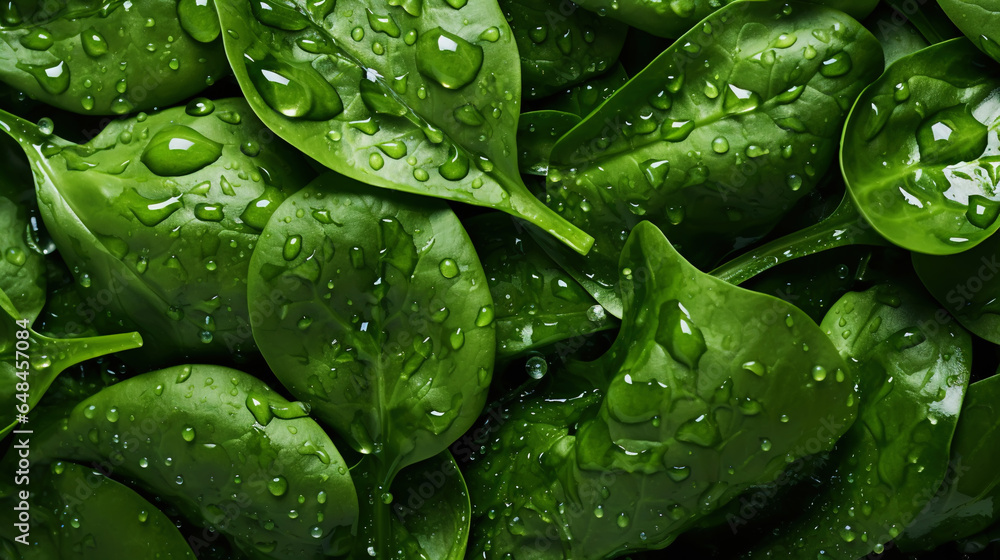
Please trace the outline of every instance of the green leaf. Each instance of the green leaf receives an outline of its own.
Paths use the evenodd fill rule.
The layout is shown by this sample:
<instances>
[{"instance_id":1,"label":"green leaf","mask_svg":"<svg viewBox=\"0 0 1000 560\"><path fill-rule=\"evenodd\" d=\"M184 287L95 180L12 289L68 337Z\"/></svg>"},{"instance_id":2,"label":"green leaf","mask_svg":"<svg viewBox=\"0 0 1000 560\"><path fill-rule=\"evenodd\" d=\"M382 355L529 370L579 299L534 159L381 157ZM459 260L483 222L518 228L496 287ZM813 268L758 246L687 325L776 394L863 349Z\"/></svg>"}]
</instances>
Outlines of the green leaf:
<instances>
[{"instance_id":1,"label":"green leaf","mask_svg":"<svg viewBox=\"0 0 1000 560\"><path fill-rule=\"evenodd\" d=\"M886 68L898 59L927 47L930 43L924 37L902 12L898 11L887 3L881 3L864 23L877 39L883 48ZM918 4L914 3L906 6L915 8Z\"/></svg>"},{"instance_id":2,"label":"green leaf","mask_svg":"<svg viewBox=\"0 0 1000 560\"><path fill-rule=\"evenodd\" d=\"M19 149L9 139L3 138L0 142L0 163L5 171L0 178L0 254L0 291L5 292L17 309L32 323L46 302L46 281L44 256L35 241L31 225L32 210L36 207L34 188L30 171L24 163Z\"/></svg>"},{"instance_id":3,"label":"green leaf","mask_svg":"<svg viewBox=\"0 0 1000 560\"><path fill-rule=\"evenodd\" d=\"M990 527L1000 518L1000 478L995 467L1000 449L1000 376L994 376L969 385L951 446L949 471L938 492L896 542L905 551L931 549L948 542L971 536Z\"/></svg>"},{"instance_id":4,"label":"green leaf","mask_svg":"<svg viewBox=\"0 0 1000 560\"><path fill-rule=\"evenodd\" d=\"M357 494L345 461L319 424L308 417L309 407L300 402L289 402L259 380L239 371L217 366L184 365L144 374L111 386L77 404L65 418L50 423L34 435L31 457L38 466L54 459L101 462L117 477L125 478L180 510L181 514L200 525L213 527L252 559L302 559L342 555L348 551L358 516Z\"/></svg>"},{"instance_id":5,"label":"green leaf","mask_svg":"<svg viewBox=\"0 0 1000 560\"><path fill-rule=\"evenodd\" d=\"M28 326L30 321L18 311L4 292L0 290L0 388L0 410L4 410L0 424L0 436L6 435L18 425L15 414L25 414L37 405L54 380L67 368L93 358L117 352L121 352L141 347L144 343L138 333L119 334L99 337L64 339L54 339L37 334ZM26 404L26 410L21 410Z\"/></svg>"},{"instance_id":6,"label":"green leaf","mask_svg":"<svg viewBox=\"0 0 1000 560\"><path fill-rule=\"evenodd\" d=\"M999 140L993 130L1000 121L1000 111L992 101L1000 84L995 62L978 52L967 39L957 39L934 45L898 60L860 96L845 125L840 162L852 198L864 217L888 240L911 251L942 255L966 251L983 241L1000 228L1000 195L996 194Z\"/></svg>"},{"instance_id":7,"label":"green leaf","mask_svg":"<svg viewBox=\"0 0 1000 560\"><path fill-rule=\"evenodd\" d=\"M145 335L147 344L141 353L146 368L177 361L181 357L240 363L256 355L247 310L245 278L253 246L271 214L286 196L305 185L315 175L305 158L271 135L242 99L217 100L197 99L184 107L112 122L87 144L77 145L43 133L37 126L3 112L0 121L26 152L34 168L41 215L62 256L73 271L82 298L87 302L82 318L103 333L135 330Z\"/></svg>"},{"instance_id":8,"label":"green leaf","mask_svg":"<svg viewBox=\"0 0 1000 560\"><path fill-rule=\"evenodd\" d=\"M889 541L899 536L932 498L949 469L949 446L957 423L971 368L972 348L970 335L955 324L942 324L933 320L937 309L922 290L896 282L843 296L820 324L855 371L861 395L858 420L840 440L830 458L830 468L815 476L824 482L804 510L786 519L743 557L749 558L828 557L835 559L855 559L882 552Z\"/></svg>"},{"instance_id":9,"label":"green leaf","mask_svg":"<svg viewBox=\"0 0 1000 560\"><path fill-rule=\"evenodd\" d=\"M386 512L391 508L391 516L381 519L389 527L367 526L360 548L371 546L375 551L380 548L379 537L393 543L395 557L416 560L462 560L465 556L470 531L471 509L467 487L458 465L449 452L445 451L435 456L403 469L392 483L390 496L379 496L374 504L361 503L364 510L389 502ZM363 461L360 468L354 470L356 481L359 485L373 484L377 487L379 474L364 469L376 464L372 461Z\"/></svg>"},{"instance_id":10,"label":"green leaf","mask_svg":"<svg viewBox=\"0 0 1000 560\"><path fill-rule=\"evenodd\" d=\"M503 214L495 213L474 218L465 222L481 259L495 306L494 310L497 335L497 359L509 360L573 337L616 328L618 321L608 315L600 305L570 276L556 265L518 224Z\"/></svg>"},{"instance_id":11,"label":"green leaf","mask_svg":"<svg viewBox=\"0 0 1000 560\"><path fill-rule=\"evenodd\" d=\"M548 110L541 110L522 114L518 129L519 167L522 174L544 177L548 170L550 153L558 139L580 122L580 116L570 113Z\"/></svg>"},{"instance_id":12,"label":"green leaf","mask_svg":"<svg viewBox=\"0 0 1000 560\"><path fill-rule=\"evenodd\" d=\"M579 4L587 9L623 22L657 36L664 37L678 37L699 23L699 21L719 9L722 4L729 4L732 0L671 0L667 2L659 0L578 0ZM863 19L874 9L878 2L871 0L816 0L811 3L827 6L847 13L857 19Z\"/></svg>"},{"instance_id":13,"label":"green leaf","mask_svg":"<svg viewBox=\"0 0 1000 560\"><path fill-rule=\"evenodd\" d=\"M938 5L963 34L973 42L983 52L1000 63L1000 31L995 24L1000 16L1000 3L996 0L938 0Z\"/></svg>"},{"instance_id":14,"label":"green leaf","mask_svg":"<svg viewBox=\"0 0 1000 560\"><path fill-rule=\"evenodd\" d=\"M575 114L581 117L585 117L628 82L629 78L622 64L618 63L602 75L570 88L561 94L551 96L541 101L541 109Z\"/></svg>"},{"instance_id":15,"label":"green leaf","mask_svg":"<svg viewBox=\"0 0 1000 560\"><path fill-rule=\"evenodd\" d=\"M380 528L372 545L380 557L389 554L389 506L382 500L400 469L441 453L469 428L483 408L491 378L496 341L493 304L483 269L466 232L452 211L442 202L397 194L390 199L352 180L329 172L282 204L264 232L252 258L248 284L254 335L272 371L290 392L309 403L316 414L369 460L368 500L374 505L362 525Z\"/></svg>"},{"instance_id":16,"label":"green leaf","mask_svg":"<svg viewBox=\"0 0 1000 560\"><path fill-rule=\"evenodd\" d=\"M131 489L108 478L101 472L72 463L55 462L38 474L32 473L31 510L31 528L27 546L15 545L19 555L10 560L51 560L57 558L75 558L79 560L106 560L110 558L193 560L197 557L171 520L155 506ZM15 486L6 484L2 490L5 516L1 537L13 542L20 533L14 526L20 500Z\"/></svg>"},{"instance_id":17,"label":"green leaf","mask_svg":"<svg viewBox=\"0 0 1000 560\"><path fill-rule=\"evenodd\" d=\"M76 113L99 115L122 115L132 112L173 105L205 89L227 71L221 41L202 42L191 34L199 21L216 20L210 3L188 18L178 18L178 2L174 0L87 2L57 0L44 2L5 2L0 13L0 80L50 105ZM196 2L181 0L181 15L185 6Z\"/></svg>"},{"instance_id":18,"label":"green leaf","mask_svg":"<svg viewBox=\"0 0 1000 560\"><path fill-rule=\"evenodd\" d=\"M858 93L881 69L881 49L870 33L846 15L821 7L797 3L786 15L779 2L737 2L724 7L682 37L558 142L552 152L547 185L548 205L598 239L586 258L546 247L614 316L622 315L618 285L618 257L630 229L646 218L662 229L684 256L699 266L711 266L732 249L762 236L803 196L815 186L834 157L844 115Z\"/></svg>"},{"instance_id":19,"label":"green leaf","mask_svg":"<svg viewBox=\"0 0 1000 560\"><path fill-rule=\"evenodd\" d=\"M595 14L568 0L499 0L500 7L513 32L521 62L523 96L527 99L544 97L604 73L614 65L622 48L628 27L619 22Z\"/></svg>"},{"instance_id":20,"label":"green leaf","mask_svg":"<svg viewBox=\"0 0 1000 560\"><path fill-rule=\"evenodd\" d=\"M255 111L274 132L327 167L370 185L499 209L534 223L579 252L586 252L594 240L557 216L529 192L518 175L516 135L520 106L520 82L516 44L498 5L490 2L432 3L371 0L340 0L336 4L283 0L219 0L219 8L227 54L242 89Z\"/></svg>"},{"instance_id":21,"label":"green leaf","mask_svg":"<svg viewBox=\"0 0 1000 560\"><path fill-rule=\"evenodd\" d=\"M952 255L934 256L914 253L912 257L914 268L924 285L943 307L971 332L996 344L1000 344L1000 290L1000 284L996 280L1000 267L998 260L1000 253L1000 234L995 234L972 249Z\"/></svg>"},{"instance_id":22,"label":"green leaf","mask_svg":"<svg viewBox=\"0 0 1000 560\"><path fill-rule=\"evenodd\" d=\"M438 454L467 430L483 407L491 375L495 343L493 304L480 262L459 220L442 202L398 195L388 199L349 179L329 173L289 199L275 213L253 255L248 283L254 334L272 370L292 394L309 402L317 415L343 435L358 451L380 455L387 467L385 486L399 469Z\"/></svg>"},{"instance_id":23,"label":"green leaf","mask_svg":"<svg viewBox=\"0 0 1000 560\"><path fill-rule=\"evenodd\" d=\"M797 458L829 449L854 420L856 410L854 377L830 340L802 311L780 300L736 287L700 272L683 260L657 228L644 222L634 229L622 255L625 314L620 335L606 355L593 362L573 365L570 371L550 374L551 382L536 393L509 399L496 427L489 422L478 431L490 437L467 473L474 500L476 523L473 553L496 555L530 549L529 558L610 558L625 551L662 548L699 520L754 485L770 482Z\"/></svg>"}]
</instances>

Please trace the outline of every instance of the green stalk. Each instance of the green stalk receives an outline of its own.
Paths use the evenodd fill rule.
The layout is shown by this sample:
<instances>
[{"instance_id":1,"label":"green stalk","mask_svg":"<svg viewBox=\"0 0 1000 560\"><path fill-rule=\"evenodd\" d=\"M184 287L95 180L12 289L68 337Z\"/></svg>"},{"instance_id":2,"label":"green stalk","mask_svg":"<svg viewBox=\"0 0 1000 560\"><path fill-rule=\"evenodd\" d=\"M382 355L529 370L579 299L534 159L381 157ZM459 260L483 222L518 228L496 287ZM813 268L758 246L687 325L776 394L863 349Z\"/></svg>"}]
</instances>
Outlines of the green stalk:
<instances>
[{"instance_id":1,"label":"green stalk","mask_svg":"<svg viewBox=\"0 0 1000 560\"><path fill-rule=\"evenodd\" d=\"M839 247L853 245L865 245L886 246L890 245L858 212L849 196L846 193L844 199L834 212L826 219L812 226L777 239L733 259L713 270L711 274L737 286L779 264Z\"/></svg>"}]
</instances>

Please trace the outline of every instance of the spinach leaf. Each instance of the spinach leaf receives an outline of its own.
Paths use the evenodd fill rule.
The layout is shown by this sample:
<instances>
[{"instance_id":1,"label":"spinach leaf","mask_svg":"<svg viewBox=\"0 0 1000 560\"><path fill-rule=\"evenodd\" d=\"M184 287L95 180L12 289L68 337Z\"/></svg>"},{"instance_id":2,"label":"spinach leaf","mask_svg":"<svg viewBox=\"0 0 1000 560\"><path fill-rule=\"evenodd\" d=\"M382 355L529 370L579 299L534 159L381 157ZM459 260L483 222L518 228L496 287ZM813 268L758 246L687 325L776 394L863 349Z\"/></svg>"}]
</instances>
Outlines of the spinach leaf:
<instances>
[{"instance_id":1,"label":"spinach leaf","mask_svg":"<svg viewBox=\"0 0 1000 560\"><path fill-rule=\"evenodd\" d=\"M535 223L574 249L585 254L594 240L559 217L529 193L518 175L516 135L520 106L520 85L516 45L498 5L488 2L425 3L414 0L341 0L337 2L219 0L218 4L228 57L245 96L262 120L277 134L333 170L375 186L495 208Z\"/></svg>"},{"instance_id":2,"label":"spinach leaf","mask_svg":"<svg viewBox=\"0 0 1000 560\"><path fill-rule=\"evenodd\" d=\"M0 288L29 322L33 322L46 302L46 282L44 257L35 240L31 225L32 215L36 208L33 183L30 171L24 163L16 146L9 146L10 140L5 138L0 142L0 163L5 171L0 178Z\"/></svg>"},{"instance_id":3,"label":"spinach leaf","mask_svg":"<svg viewBox=\"0 0 1000 560\"><path fill-rule=\"evenodd\" d=\"M668 2L657 0L577 0L577 3L588 9L623 22L654 35L662 37L677 37L694 27L703 19L730 2L726 0L672 0ZM857 19L864 19L877 5L877 0L816 0L812 3L828 6L847 13Z\"/></svg>"},{"instance_id":4,"label":"spinach leaf","mask_svg":"<svg viewBox=\"0 0 1000 560\"><path fill-rule=\"evenodd\" d=\"M141 2L114 0L104 2L64 0L19 0L5 3L0 8L0 80L50 105L76 113L100 115L123 115L130 112L173 105L201 91L227 71L221 42L213 40L219 35L219 26L210 3L187 0L145 0ZM215 30L206 36L205 28Z\"/></svg>"},{"instance_id":5,"label":"spinach leaf","mask_svg":"<svg viewBox=\"0 0 1000 560\"><path fill-rule=\"evenodd\" d=\"M436 456L402 470L392 484L393 536L397 552L401 552L401 558L417 560L462 560L465 556L470 531L471 505L465 481L454 458L446 451Z\"/></svg>"},{"instance_id":6,"label":"spinach leaf","mask_svg":"<svg viewBox=\"0 0 1000 560\"><path fill-rule=\"evenodd\" d=\"M110 558L194 560L195 555L171 520L155 506L127 487L104 476L100 471L65 462L55 462L38 475L33 474L31 501L32 527L28 546L16 546L16 556L4 556L10 560L50 560L58 558L74 558L80 560L106 560ZM11 541L20 534L14 530L18 510L14 508L21 503L16 487L9 483L0 489L6 517L0 537Z\"/></svg>"},{"instance_id":7,"label":"spinach leaf","mask_svg":"<svg viewBox=\"0 0 1000 560\"><path fill-rule=\"evenodd\" d=\"M854 419L857 408L853 375L831 342L803 312L781 300L736 287L702 273L686 262L653 225L641 222L633 231L621 258L626 312L619 336L611 350L596 361L571 365L569 371L550 374L551 383L535 395L522 395L506 403L490 439L467 471L477 524L473 553L496 555L529 549L528 558L610 558L625 551L663 548L685 529L754 485L771 481L794 459L830 449Z\"/></svg>"},{"instance_id":8,"label":"spinach leaf","mask_svg":"<svg viewBox=\"0 0 1000 560\"><path fill-rule=\"evenodd\" d=\"M555 257L610 312L619 317L622 311L617 289L619 253L630 229L641 220L650 219L667 234L683 255L697 265L710 266L732 249L766 233L801 197L813 188L835 155L842 117L858 93L881 70L881 48L867 30L842 13L811 5L796 5L785 14L772 2L735 2L718 11L681 38L562 139L552 151L547 188L547 203L565 217L597 237L594 248L585 258L550 247Z\"/></svg>"},{"instance_id":9,"label":"spinach leaf","mask_svg":"<svg viewBox=\"0 0 1000 560\"><path fill-rule=\"evenodd\" d=\"M1000 478L995 467L1000 447L1000 376L994 376L969 385L951 446L949 471L938 492L896 542L905 551L933 548L951 541L968 537L988 528L1000 518Z\"/></svg>"},{"instance_id":10,"label":"spinach leaf","mask_svg":"<svg viewBox=\"0 0 1000 560\"><path fill-rule=\"evenodd\" d=\"M619 63L602 75L570 88L561 94L548 97L540 102L539 109L565 112L575 114L581 117L585 117L610 97L616 91L627 83L629 78L624 67Z\"/></svg>"},{"instance_id":11,"label":"spinach leaf","mask_svg":"<svg viewBox=\"0 0 1000 560\"><path fill-rule=\"evenodd\" d=\"M966 328L975 334L996 344L1000 344L1000 284L996 281L1000 268L1000 234L995 234L972 249L954 255L934 256L914 253L912 259L914 267L920 279L934 297Z\"/></svg>"},{"instance_id":12,"label":"spinach leaf","mask_svg":"<svg viewBox=\"0 0 1000 560\"><path fill-rule=\"evenodd\" d=\"M597 15L568 0L499 0L500 7L513 32L520 58L523 96L529 99L547 96L604 73L616 62L625 40L627 26L614 20Z\"/></svg>"},{"instance_id":13,"label":"spinach leaf","mask_svg":"<svg viewBox=\"0 0 1000 560\"><path fill-rule=\"evenodd\" d=\"M197 100L184 107L112 122L87 144L78 145L62 140L17 117L0 112L0 121L26 152L34 168L41 214L62 256L73 270L81 296L89 304L86 312L100 332L135 330L147 336L142 354L146 367L186 357L239 363L257 355L248 319L245 278L251 252L269 216L284 198L315 177L306 160L264 127L243 100Z\"/></svg>"},{"instance_id":14,"label":"spinach leaf","mask_svg":"<svg viewBox=\"0 0 1000 560\"><path fill-rule=\"evenodd\" d=\"M0 410L4 411L0 417L0 437L6 435L17 426L16 414L26 414L37 405L49 387L62 371L74 365L96 357L141 347L144 341L137 333L119 334L100 337L65 339L55 339L37 334L30 328L28 319L24 318L3 291L0 291L0 388Z\"/></svg>"},{"instance_id":15,"label":"spinach leaf","mask_svg":"<svg viewBox=\"0 0 1000 560\"><path fill-rule=\"evenodd\" d=\"M544 177L548 170L550 153L558 139L580 122L580 117L572 113L549 110L541 110L522 114L518 128L519 168L522 174Z\"/></svg>"},{"instance_id":16,"label":"spinach leaf","mask_svg":"<svg viewBox=\"0 0 1000 560\"><path fill-rule=\"evenodd\" d=\"M1000 196L994 191L998 181L995 166L1000 160L995 153L1000 142L992 131L1000 120L994 99L1000 84L994 61L983 55L964 37L934 45L898 60L860 96L845 125L841 154L842 169L852 198L863 216L887 239L908 250L931 254L952 254L970 249L1000 229Z\"/></svg>"},{"instance_id":17,"label":"spinach leaf","mask_svg":"<svg viewBox=\"0 0 1000 560\"><path fill-rule=\"evenodd\" d=\"M399 470L440 453L467 430L483 408L491 378L496 344L493 305L485 275L468 235L452 211L443 202L396 194L391 199L345 177L329 172L282 204L266 228L252 258L248 285L254 335L269 366L291 393L311 404L316 415L376 464L367 467L374 479L368 486L374 518L365 522L382 533L367 535L379 557L385 557L392 543L387 534L391 512L384 498Z\"/></svg>"},{"instance_id":18,"label":"spinach leaf","mask_svg":"<svg viewBox=\"0 0 1000 560\"><path fill-rule=\"evenodd\" d=\"M929 46L928 42L916 27L912 24L904 13L883 2L864 22L865 26L872 32L882 46L884 53L885 67L889 66L899 59ZM912 14L915 10L907 10ZM907 8L912 7L908 3Z\"/></svg>"},{"instance_id":19,"label":"spinach leaf","mask_svg":"<svg viewBox=\"0 0 1000 560\"><path fill-rule=\"evenodd\" d=\"M997 27L996 23L1000 13L1000 3L995 0L938 0L938 4L943 11L965 36L978 46L980 50L1000 63L1000 31Z\"/></svg>"},{"instance_id":20,"label":"spinach leaf","mask_svg":"<svg viewBox=\"0 0 1000 560\"><path fill-rule=\"evenodd\" d=\"M569 338L615 328L617 324L571 276L557 266L518 224L505 215L493 213L469 220L466 224L481 260L494 302L498 360L509 360Z\"/></svg>"},{"instance_id":21,"label":"spinach leaf","mask_svg":"<svg viewBox=\"0 0 1000 560\"><path fill-rule=\"evenodd\" d=\"M873 552L882 553L887 542L899 536L930 500L949 469L949 448L970 374L972 354L971 336L959 326L934 322L936 308L922 290L896 282L845 295L826 316L821 325L842 354L853 366L861 394L858 420L838 443L831 457L830 468L818 477L826 481L812 498L806 510L787 518L748 552L745 558L830 557L856 560Z\"/></svg>"},{"instance_id":22,"label":"spinach leaf","mask_svg":"<svg viewBox=\"0 0 1000 560\"><path fill-rule=\"evenodd\" d=\"M80 402L61 418L54 415L44 427L36 430L32 450L33 465L41 466L58 459L100 463L107 472L161 498L193 522L216 529L251 559L313 560L347 553L358 518L358 496L347 465L323 428L308 416L309 407L301 402L289 402L255 377L239 371L218 366L185 365L143 374L115 384Z\"/></svg>"}]
</instances>

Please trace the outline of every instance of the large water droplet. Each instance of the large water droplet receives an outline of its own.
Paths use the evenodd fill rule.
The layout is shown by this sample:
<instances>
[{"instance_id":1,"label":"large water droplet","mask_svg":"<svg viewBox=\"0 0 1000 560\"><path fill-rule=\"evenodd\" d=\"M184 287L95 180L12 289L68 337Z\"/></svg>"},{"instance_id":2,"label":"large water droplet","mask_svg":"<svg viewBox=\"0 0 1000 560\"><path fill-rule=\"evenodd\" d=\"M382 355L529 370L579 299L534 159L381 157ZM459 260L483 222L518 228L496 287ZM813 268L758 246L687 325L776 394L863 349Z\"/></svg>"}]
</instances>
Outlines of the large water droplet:
<instances>
[{"instance_id":1,"label":"large water droplet","mask_svg":"<svg viewBox=\"0 0 1000 560\"><path fill-rule=\"evenodd\" d=\"M656 335L656 340L665 347L674 359L692 369L697 367L698 362L707 350L705 339L701 329L694 324L686 308L677 300L671 300L661 305Z\"/></svg>"},{"instance_id":2,"label":"large water droplet","mask_svg":"<svg viewBox=\"0 0 1000 560\"><path fill-rule=\"evenodd\" d=\"M422 34L418 39L416 46L417 50L416 57L418 72L448 89L459 89L471 83L477 77L483 62L483 52L482 48L438 27Z\"/></svg>"},{"instance_id":3,"label":"large water droplet","mask_svg":"<svg viewBox=\"0 0 1000 560\"><path fill-rule=\"evenodd\" d=\"M975 118L967 105L956 105L937 112L924 120L917 129L916 138L922 163L947 165L973 160L981 156L987 148L989 129Z\"/></svg>"},{"instance_id":4,"label":"large water droplet","mask_svg":"<svg viewBox=\"0 0 1000 560\"><path fill-rule=\"evenodd\" d=\"M204 43L209 43L215 40L221 33L220 22L212 0L179 0L177 7L178 18L181 28L190 36L197 41Z\"/></svg>"},{"instance_id":5,"label":"large water droplet","mask_svg":"<svg viewBox=\"0 0 1000 560\"><path fill-rule=\"evenodd\" d=\"M335 88L310 67L298 68L269 57L259 61L247 59L247 71L254 86L266 103L275 111L287 117L316 121L328 120L340 114L344 109L342 100Z\"/></svg>"},{"instance_id":6,"label":"large water droplet","mask_svg":"<svg viewBox=\"0 0 1000 560\"><path fill-rule=\"evenodd\" d=\"M155 174L166 177L181 176L193 173L215 162L222 155L222 144L212 141L194 129L183 125L170 125L158 132L148 143L141 157L141 161Z\"/></svg>"}]
</instances>

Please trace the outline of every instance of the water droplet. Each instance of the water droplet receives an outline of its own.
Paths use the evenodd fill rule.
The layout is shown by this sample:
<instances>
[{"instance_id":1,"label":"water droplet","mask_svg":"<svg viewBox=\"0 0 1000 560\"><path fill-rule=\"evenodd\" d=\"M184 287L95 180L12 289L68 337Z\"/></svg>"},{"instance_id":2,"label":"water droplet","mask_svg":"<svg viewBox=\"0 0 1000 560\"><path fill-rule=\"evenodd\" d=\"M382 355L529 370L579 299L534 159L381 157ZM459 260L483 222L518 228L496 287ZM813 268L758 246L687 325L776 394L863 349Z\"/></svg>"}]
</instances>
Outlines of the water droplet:
<instances>
[{"instance_id":1,"label":"water droplet","mask_svg":"<svg viewBox=\"0 0 1000 560\"><path fill-rule=\"evenodd\" d=\"M820 69L820 75L831 78L841 76L849 72L852 68L852 60L846 51L840 51L822 62Z\"/></svg>"},{"instance_id":2,"label":"water droplet","mask_svg":"<svg viewBox=\"0 0 1000 560\"><path fill-rule=\"evenodd\" d=\"M692 369L696 368L699 361L708 348L701 330L693 322L690 315L684 306L677 300L671 300L661 305L656 335L656 340L665 347L674 359Z\"/></svg>"},{"instance_id":3,"label":"water droplet","mask_svg":"<svg viewBox=\"0 0 1000 560\"><path fill-rule=\"evenodd\" d=\"M968 202L968 208L966 212L966 217L969 222L976 227L984 229L988 228L994 224L1000 214L1000 202L995 201L979 195L970 195Z\"/></svg>"},{"instance_id":4,"label":"water droplet","mask_svg":"<svg viewBox=\"0 0 1000 560\"><path fill-rule=\"evenodd\" d=\"M720 154L724 154L728 152L730 148L729 141L724 137L720 136L715 138L712 142L712 148L714 152Z\"/></svg>"},{"instance_id":5,"label":"water droplet","mask_svg":"<svg viewBox=\"0 0 1000 560\"><path fill-rule=\"evenodd\" d=\"M438 27L421 35L418 40L416 58L418 72L448 89L459 89L471 83L477 77L483 62L483 52L482 48L467 41Z\"/></svg>"},{"instance_id":6,"label":"water droplet","mask_svg":"<svg viewBox=\"0 0 1000 560\"><path fill-rule=\"evenodd\" d=\"M470 162L468 156L461 152L453 145L449 147L449 160L438 168L439 173L446 179L452 181L458 181L463 179L468 175L470 167Z\"/></svg>"},{"instance_id":7,"label":"water droplet","mask_svg":"<svg viewBox=\"0 0 1000 560\"><path fill-rule=\"evenodd\" d=\"M255 88L264 100L272 109L286 117L314 121L324 121L329 120L343 112L344 108L342 100L335 88L310 67L301 68L288 65L273 58L269 57L259 61L247 60L247 70Z\"/></svg>"},{"instance_id":8,"label":"water droplet","mask_svg":"<svg viewBox=\"0 0 1000 560\"><path fill-rule=\"evenodd\" d=\"M826 379L827 375L827 370L823 366L817 365L812 368L811 372L813 379L817 381L822 381Z\"/></svg>"},{"instance_id":9,"label":"water droplet","mask_svg":"<svg viewBox=\"0 0 1000 560\"><path fill-rule=\"evenodd\" d=\"M271 494L277 497L283 496L288 491L288 482L283 476L276 476L270 480L267 484L268 489Z\"/></svg>"},{"instance_id":10,"label":"water droplet","mask_svg":"<svg viewBox=\"0 0 1000 560\"><path fill-rule=\"evenodd\" d=\"M396 38L400 37L400 29L390 14L380 15L374 14L370 9L366 8L367 18L369 25L373 31L386 34L391 37Z\"/></svg>"},{"instance_id":11,"label":"water droplet","mask_svg":"<svg viewBox=\"0 0 1000 560\"><path fill-rule=\"evenodd\" d=\"M38 84L50 95L60 95L64 93L68 90L70 83L70 70L65 61L60 61L53 63L36 65L18 62L15 67L32 75Z\"/></svg>"},{"instance_id":12,"label":"water droplet","mask_svg":"<svg viewBox=\"0 0 1000 560\"><path fill-rule=\"evenodd\" d=\"M141 160L153 173L165 177L183 176L193 173L213 163L222 156L222 144L212 141L194 129L183 125L170 125L157 132L144 149Z\"/></svg>"},{"instance_id":13,"label":"water droplet","mask_svg":"<svg viewBox=\"0 0 1000 560\"><path fill-rule=\"evenodd\" d=\"M218 204L206 203L196 204L195 211L195 216L202 221L215 222L219 222L223 220L224 214L222 206Z\"/></svg>"},{"instance_id":14,"label":"water droplet","mask_svg":"<svg viewBox=\"0 0 1000 560\"><path fill-rule=\"evenodd\" d=\"M663 124L661 130L661 135L662 139L672 142L679 142L685 140L695 128L695 123L692 121L677 121L670 119L666 119Z\"/></svg>"},{"instance_id":15,"label":"water droplet","mask_svg":"<svg viewBox=\"0 0 1000 560\"><path fill-rule=\"evenodd\" d=\"M916 137L922 164L941 164L946 165L975 160L982 155L987 148L989 129L971 114L971 109L965 104L953 106L942 110L925 119L918 127Z\"/></svg>"},{"instance_id":16,"label":"water droplet","mask_svg":"<svg viewBox=\"0 0 1000 560\"><path fill-rule=\"evenodd\" d=\"M241 215L240 218L245 224L259 231L263 230L270 218L278 207L284 201L285 197L284 193L275 187L267 186L261 196L249 203Z\"/></svg>"},{"instance_id":17,"label":"water droplet","mask_svg":"<svg viewBox=\"0 0 1000 560\"><path fill-rule=\"evenodd\" d=\"M209 43L215 40L221 34L221 28L218 16L215 11L214 3L206 0L179 0L177 7L178 18L181 28L190 36L198 42Z\"/></svg>"},{"instance_id":18,"label":"water droplet","mask_svg":"<svg viewBox=\"0 0 1000 560\"><path fill-rule=\"evenodd\" d=\"M193 442L195 438L195 432L194 428L190 426L185 426L182 431L182 438L187 442Z\"/></svg>"},{"instance_id":19,"label":"water droplet","mask_svg":"<svg viewBox=\"0 0 1000 560\"><path fill-rule=\"evenodd\" d=\"M299 255L302 248L302 235L291 235L286 240L283 248L282 255L286 261L294 261Z\"/></svg>"},{"instance_id":20,"label":"water droplet","mask_svg":"<svg viewBox=\"0 0 1000 560\"><path fill-rule=\"evenodd\" d=\"M537 380L541 379L547 374L548 364L544 357L540 356L531 356L525 363L525 370L530 377Z\"/></svg>"},{"instance_id":21,"label":"water droplet","mask_svg":"<svg viewBox=\"0 0 1000 560\"><path fill-rule=\"evenodd\" d=\"M475 323L477 327L488 327L493 323L494 317L494 311L492 306L484 306L479 311Z\"/></svg>"},{"instance_id":22,"label":"water droplet","mask_svg":"<svg viewBox=\"0 0 1000 560\"><path fill-rule=\"evenodd\" d=\"M49 49L54 43L52 36L46 29L40 27L29 31L19 39L20 44L26 48L38 51L44 51Z\"/></svg>"}]
</instances>

